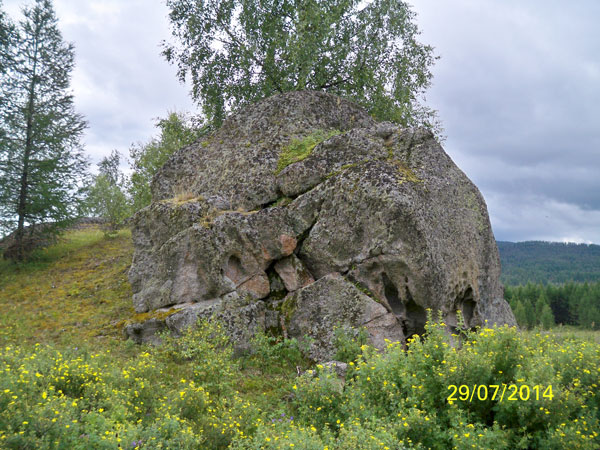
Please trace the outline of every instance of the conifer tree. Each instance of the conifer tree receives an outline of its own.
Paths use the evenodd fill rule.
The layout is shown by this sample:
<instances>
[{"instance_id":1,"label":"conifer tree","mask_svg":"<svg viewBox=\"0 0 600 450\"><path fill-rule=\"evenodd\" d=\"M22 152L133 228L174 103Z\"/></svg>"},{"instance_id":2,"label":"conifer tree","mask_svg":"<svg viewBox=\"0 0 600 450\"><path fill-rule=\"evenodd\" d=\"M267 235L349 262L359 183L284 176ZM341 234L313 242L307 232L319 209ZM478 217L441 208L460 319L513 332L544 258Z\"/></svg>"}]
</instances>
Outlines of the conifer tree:
<instances>
[{"instance_id":1,"label":"conifer tree","mask_svg":"<svg viewBox=\"0 0 600 450\"><path fill-rule=\"evenodd\" d=\"M524 304L526 323L527 328L533 328L537 323L536 315L534 306L530 300L524 299Z\"/></svg>"},{"instance_id":2,"label":"conifer tree","mask_svg":"<svg viewBox=\"0 0 600 450\"><path fill-rule=\"evenodd\" d=\"M10 59L10 50L12 41L14 37L14 27L8 19L5 14L2 10L2 1L0 0L0 74L2 74L6 71L9 59Z\"/></svg>"},{"instance_id":3,"label":"conifer tree","mask_svg":"<svg viewBox=\"0 0 600 450\"><path fill-rule=\"evenodd\" d=\"M0 225L6 230L16 229L14 259L21 260L26 256L25 234L27 226L32 234L36 225L44 223L44 232L56 232L68 225L78 214L78 207L83 199L82 180L87 164L82 152L80 138L87 125L82 116L75 112L70 85L70 75L74 67L74 48L72 44L65 43L58 28L57 19L50 0L34 0L32 5L23 9L23 18L16 30L16 37L10 47L6 70L1 74L2 100L0 107Z\"/></svg>"},{"instance_id":4,"label":"conifer tree","mask_svg":"<svg viewBox=\"0 0 600 450\"><path fill-rule=\"evenodd\" d=\"M549 312L552 313L549 303L548 297L546 293L545 289L542 285L539 295L536 300L534 306L534 319L535 321L533 325L539 325L544 326L543 322L543 318L544 310L548 307ZM554 325L554 316L552 315L552 322Z\"/></svg>"},{"instance_id":5,"label":"conifer tree","mask_svg":"<svg viewBox=\"0 0 600 450\"><path fill-rule=\"evenodd\" d=\"M524 307L522 302L519 300L517 300L516 305L514 309L514 314L518 325L522 328L528 328L527 316L526 311Z\"/></svg>"},{"instance_id":6,"label":"conifer tree","mask_svg":"<svg viewBox=\"0 0 600 450\"><path fill-rule=\"evenodd\" d=\"M541 314L539 319L541 327L545 329L549 329L555 325L555 322L553 314L551 309L549 305L545 304L542 309Z\"/></svg>"}]
</instances>

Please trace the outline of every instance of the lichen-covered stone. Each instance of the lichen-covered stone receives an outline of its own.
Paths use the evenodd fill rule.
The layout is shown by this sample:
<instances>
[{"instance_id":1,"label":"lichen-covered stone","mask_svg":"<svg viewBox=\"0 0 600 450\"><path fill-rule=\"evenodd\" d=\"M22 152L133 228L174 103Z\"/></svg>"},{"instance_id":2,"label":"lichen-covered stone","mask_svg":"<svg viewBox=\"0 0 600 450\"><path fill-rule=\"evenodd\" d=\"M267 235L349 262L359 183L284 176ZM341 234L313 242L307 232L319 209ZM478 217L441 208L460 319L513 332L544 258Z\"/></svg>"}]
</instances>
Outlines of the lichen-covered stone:
<instances>
[{"instance_id":1,"label":"lichen-covered stone","mask_svg":"<svg viewBox=\"0 0 600 450\"><path fill-rule=\"evenodd\" d=\"M222 297L195 303L189 303L177 305L178 311L162 317L153 318L137 323L128 324L125 328L126 335L137 343L145 343L160 344L160 339L156 334L162 331L169 331L177 337L190 327L195 325L200 319L210 319L215 317L221 321L231 338L236 350L248 350L250 339L257 331L266 329L266 310L264 302L256 301L245 301L235 291Z\"/></svg>"},{"instance_id":2,"label":"lichen-covered stone","mask_svg":"<svg viewBox=\"0 0 600 450\"><path fill-rule=\"evenodd\" d=\"M385 339L392 341L402 341L404 337L398 319L382 305L363 293L339 274L329 274L309 285L293 293L284 301L290 305L286 317L289 335L304 340L308 338L310 343L309 356L316 360L323 361L332 359L335 355L335 339L334 331L336 327L364 327L368 333L372 344L381 349L385 348Z\"/></svg>"},{"instance_id":3,"label":"lichen-covered stone","mask_svg":"<svg viewBox=\"0 0 600 450\"><path fill-rule=\"evenodd\" d=\"M289 92L250 106L243 111L228 118L220 129L207 139L189 146L174 154L159 171L152 184L153 201L174 198L181 189L201 196L216 195L232 200L233 209L240 207L249 210L258 208L280 197L275 174L280 153L294 138L300 139L318 131L346 131L352 128L374 125L375 121L362 109L356 105L340 98L320 92Z\"/></svg>"},{"instance_id":4,"label":"lichen-covered stone","mask_svg":"<svg viewBox=\"0 0 600 450\"><path fill-rule=\"evenodd\" d=\"M126 335L133 341L138 344L148 344L159 345L161 341L158 333L164 330L166 327L164 320L152 318L142 322L127 324L124 329Z\"/></svg>"},{"instance_id":5,"label":"lichen-covered stone","mask_svg":"<svg viewBox=\"0 0 600 450\"><path fill-rule=\"evenodd\" d=\"M137 214L133 221L134 258L130 274L136 312L144 312L175 305L186 305L185 310L168 318L168 323L191 324L200 313L245 309L253 313L230 327L243 329L279 326L284 334L315 336L314 357L331 356L330 336L325 330L335 322L368 327L372 343L382 348L384 338L397 339L423 332L427 308L441 311L449 327L457 326L457 310L461 310L468 327L485 323L516 324L502 293L498 252L483 199L478 190L446 154L430 132L420 129L404 129L390 123L377 123L359 107L335 96L316 92L295 92L274 96L233 115L209 138L177 151L153 179L153 204ZM300 161L278 165L282 152L289 151L290 142L302 143L303 138L311 139Z\"/></svg>"},{"instance_id":6,"label":"lichen-covered stone","mask_svg":"<svg viewBox=\"0 0 600 450\"><path fill-rule=\"evenodd\" d=\"M299 258L292 254L276 262L274 266L274 269L278 274L282 280L286 289L291 292L297 290L310 284L315 281L310 273L303 264Z\"/></svg>"}]
</instances>

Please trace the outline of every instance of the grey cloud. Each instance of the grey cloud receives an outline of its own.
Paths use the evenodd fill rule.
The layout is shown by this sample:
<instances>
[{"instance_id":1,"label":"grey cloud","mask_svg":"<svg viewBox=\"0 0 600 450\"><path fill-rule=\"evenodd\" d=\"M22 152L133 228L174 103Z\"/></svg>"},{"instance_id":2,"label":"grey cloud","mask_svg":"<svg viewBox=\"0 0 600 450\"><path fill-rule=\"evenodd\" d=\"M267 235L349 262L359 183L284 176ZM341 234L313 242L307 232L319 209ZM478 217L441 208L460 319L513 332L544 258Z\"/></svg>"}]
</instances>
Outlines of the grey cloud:
<instances>
[{"instance_id":1,"label":"grey cloud","mask_svg":"<svg viewBox=\"0 0 600 450\"><path fill-rule=\"evenodd\" d=\"M54 4L64 38L76 45L76 66L72 82L77 110L85 116L90 126L84 139L88 153L96 163L113 149L117 149L127 155L130 144L147 140L156 133L154 122L157 117L163 117L171 110L196 111L188 95L188 89L177 81L175 68L168 65L160 55L160 41L169 37L167 9L162 2L150 2L146 0L105 0L99 1L55 0ZM26 2L19 0L5 0L6 9L14 17L20 16L18 6Z\"/></svg>"},{"instance_id":2,"label":"grey cloud","mask_svg":"<svg viewBox=\"0 0 600 450\"><path fill-rule=\"evenodd\" d=\"M497 239L513 241L523 240L523 235L527 236L527 240L537 240L594 243L600 242L600 229L597 225L600 220L600 211L594 210L584 210L572 204L560 202L540 196L516 194L493 193L485 197L492 217L492 226Z\"/></svg>"},{"instance_id":3,"label":"grey cloud","mask_svg":"<svg viewBox=\"0 0 600 450\"><path fill-rule=\"evenodd\" d=\"M597 166L588 166L562 165L548 162L528 165L522 164L518 165L511 161L507 161L496 157L484 155L476 160L470 159L471 163L467 165L467 170L473 180L483 192L492 192L516 195L541 195L554 200L575 205L584 210L600 210L600 179Z\"/></svg>"},{"instance_id":4,"label":"grey cloud","mask_svg":"<svg viewBox=\"0 0 600 450\"><path fill-rule=\"evenodd\" d=\"M600 176L600 67L597 57L600 52L600 42L597 31L597 19L600 15L600 3L592 1L566 3L558 1L475 0L458 0L451 2L421 0L415 4L423 41L433 45L441 56L434 70L434 86L428 96L433 107L438 109L448 137L445 147L458 164L476 183L489 201L491 218L497 238L517 240L573 237L599 243ZM543 223L536 221L540 214L549 219ZM564 218L566 213L574 215L572 219Z\"/></svg>"},{"instance_id":5,"label":"grey cloud","mask_svg":"<svg viewBox=\"0 0 600 450\"><path fill-rule=\"evenodd\" d=\"M561 0L413 0L423 42L434 46L441 57L434 68L434 84L427 97L431 106L438 109L448 137L444 147L454 160L480 188L488 202L492 222L497 238L505 240L549 239L560 240L569 238L600 243L600 59L600 38L597 31L600 2L592 0L565 3ZM73 79L77 109L91 122L86 135L87 151L95 162L115 148L126 154L131 143L148 140L155 132L154 119L174 109L195 111L186 88L178 83L175 69L167 64L160 55L159 41L169 38L167 9L161 1L135 0L54 0L64 38L75 43L77 67ZM4 0L5 9L14 17L22 0Z\"/></svg>"}]
</instances>

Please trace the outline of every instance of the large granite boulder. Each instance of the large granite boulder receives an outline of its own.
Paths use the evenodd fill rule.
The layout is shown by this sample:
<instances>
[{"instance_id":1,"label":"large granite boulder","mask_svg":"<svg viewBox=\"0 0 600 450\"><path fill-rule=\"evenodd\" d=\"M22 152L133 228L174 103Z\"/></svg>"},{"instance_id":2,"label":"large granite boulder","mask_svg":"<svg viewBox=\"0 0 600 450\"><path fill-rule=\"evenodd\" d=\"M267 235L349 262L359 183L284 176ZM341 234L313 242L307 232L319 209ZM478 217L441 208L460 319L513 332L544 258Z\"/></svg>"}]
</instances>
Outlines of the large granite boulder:
<instances>
[{"instance_id":1,"label":"large granite boulder","mask_svg":"<svg viewBox=\"0 0 600 450\"><path fill-rule=\"evenodd\" d=\"M427 308L441 312L450 328L457 326L457 310L461 311L467 326L516 323L503 294L498 253L482 194L449 157L427 129L405 129L389 123L377 123L363 110L344 99L320 92L293 92L274 96L233 115L211 136L176 152L153 179L153 204L138 213L133 220L134 259L129 275L134 294L134 307L140 313L171 308L175 312L165 319L165 327L178 332L209 311L229 320L233 334L247 337L249 329L269 328L303 339L311 337L311 353L315 359L327 360L333 357L333 327L366 327L374 346L383 347L385 339L397 341L424 330ZM138 327L136 336L146 336Z\"/></svg>"}]
</instances>

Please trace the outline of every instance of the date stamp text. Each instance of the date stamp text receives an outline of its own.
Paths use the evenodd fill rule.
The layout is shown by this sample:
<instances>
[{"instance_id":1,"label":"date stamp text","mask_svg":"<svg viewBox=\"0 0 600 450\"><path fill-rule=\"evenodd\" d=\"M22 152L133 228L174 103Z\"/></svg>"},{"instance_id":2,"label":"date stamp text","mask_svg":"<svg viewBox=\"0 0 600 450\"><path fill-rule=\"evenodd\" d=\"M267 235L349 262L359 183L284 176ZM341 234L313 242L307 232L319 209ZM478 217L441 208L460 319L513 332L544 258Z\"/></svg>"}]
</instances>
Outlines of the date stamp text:
<instances>
[{"instance_id":1,"label":"date stamp text","mask_svg":"<svg viewBox=\"0 0 600 450\"><path fill-rule=\"evenodd\" d=\"M552 400L553 398L552 385L545 386L539 385L530 386L526 384L519 385L502 383L495 385L449 385L447 390L451 391L446 400L450 403L457 401L485 401L489 400L494 401L518 401L541 400L545 399Z\"/></svg>"}]
</instances>

